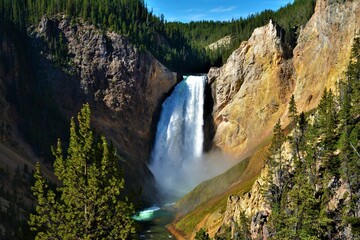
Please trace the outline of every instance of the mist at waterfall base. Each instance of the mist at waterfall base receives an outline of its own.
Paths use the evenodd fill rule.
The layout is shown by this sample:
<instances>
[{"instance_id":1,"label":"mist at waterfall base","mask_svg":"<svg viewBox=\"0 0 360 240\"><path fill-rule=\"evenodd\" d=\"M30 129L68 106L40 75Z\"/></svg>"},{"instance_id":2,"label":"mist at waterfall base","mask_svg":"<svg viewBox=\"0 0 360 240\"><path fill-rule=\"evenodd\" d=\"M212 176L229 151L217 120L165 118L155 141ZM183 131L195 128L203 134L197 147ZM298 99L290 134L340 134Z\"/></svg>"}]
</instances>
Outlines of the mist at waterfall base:
<instances>
[{"instance_id":1,"label":"mist at waterfall base","mask_svg":"<svg viewBox=\"0 0 360 240\"><path fill-rule=\"evenodd\" d=\"M234 161L229 161L221 152L203 154L203 148L204 134L203 130L204 120L204 92L206 84L206 76L188 76L176 86L173 92L165 101L162 106L162 110L157 129L156 137L149 168L153 173L162 194L166 197L165 202L172 198L176 199L184 195L194 188L198 184L223 172L234 165Z\"/></svg>"}]
</instances>

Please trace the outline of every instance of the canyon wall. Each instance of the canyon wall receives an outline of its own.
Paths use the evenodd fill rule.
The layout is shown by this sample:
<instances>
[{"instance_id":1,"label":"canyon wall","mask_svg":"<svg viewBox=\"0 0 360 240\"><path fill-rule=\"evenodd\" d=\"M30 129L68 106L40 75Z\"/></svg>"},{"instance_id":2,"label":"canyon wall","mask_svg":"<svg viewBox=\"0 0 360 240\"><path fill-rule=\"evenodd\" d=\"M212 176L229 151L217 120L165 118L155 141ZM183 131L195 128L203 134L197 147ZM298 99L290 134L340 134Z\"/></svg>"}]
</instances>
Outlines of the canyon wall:
<instances>
[{"instance_id":1,"label":"canyon wall","mask_svg":"<svg viewBox=\"0 0 360 240\"><path fill-rule=\"evenodd\" d=\"M1 43L0 80L0 105L0 134L2 141L6 144L13 142L17 151L25 147L23 139L30 144L38 156L44 157L43 153L56 143L56 138L61 137L64 141L68 137L69 119L76 114L84 102L89 102L92 110L92 122L97 131L113 143L122 159L129 179L128 183L150 189L152 195L154 186L152 174L148 169L147 165L157 122L160 114L162 102L180 79L180 75L169 70L159 62L149 53L145 51L140 51L124 37L112 32L105 32L89 24L81 22L72 23L63 16L58 16L51 18L44 16L37 27L28 28L29 36L23 36L25 40L14 46L14 39L7 39L10 33L3 32L0 36ZM47 156L45 161L52 162L51 157ZM22 133L15 136L16 131ZM29 134L25 133L29 129Z\"/></svg>"},{"instance_id":2,"label":"canyon wall","mask_svg":"<svg viewBox=\"0 0 360 240\"><path fill-rule=\"evenodd\" d=\"M283 125L288 124L287 107L290 95L294 94L297 105L298 111L309 111L317 106L325 89L331 89L336 90L338 82L344 77L344 72L349 61L353 39L360 30L360 1L335 1L317 0L315 13L306 26L302 27L297 45L293 52L291 75L286 79L280 78L275 75L269 76L267 71L263 71L257 78L265 80L255 89L239 97L239 93L246 87L246 74L238 74L236 78L224 82L222 87L214 85L213 92L215 96L219 95L219 89L225 89L229 94L218 96L217 105L214 110L216 122L218 124L217 137L215 141L216 145L225 150L238 154L238 148L228 148L227 143L220 140L233 130L226 121L234 121L234 115L224 121L224 109L230 108L234 111L241 108L246 115L237 115L237 124L242 124L244 134L233 135L232 139L244 139L240 142L241 150L250 148L249 144L255 136L248 133L251 131L260 132L264 135L269 135L273 125L274 118L281 118ZM223 216L222 227L217 231L220 233L229 229L234 237L236 223L240 222L242 211L251 220L251 239L268 239L268 230L265 224L270 211L269 206L265 203L261 189L267 174L267 168L263 168L260 175L249 192L242 196L233 195L228 198L226 210ZM262 88L266 88L266 92L272 92L275 99L279 92L285 93L283 101L274 112L268 112L270 121L265 122L258 114L259 110L270 100L258 90ZM335 187L329 184L335 194L328 207L333 210L340 202L345 201L346 196L344 195L346 184L340 183ZM234 60L230 58L227 64L220 69L220 73L214 81L215 84L222 81L231 73L227 69ZM284 146L284 159L290 163L291 159L291 149L288 142ZM338 233L340 239L351 239L348 228ZM270 77L275 78L270 82L283 81L283 85L278 88L266 81ZM253 39L257 32L262 31L265 36L270 24L255 31L249 42ZM249 93L258 95L261 99L253 99L250 103L246 98ZM240 66L230 71L235 72L249 66L246 62ZM248 43L243 43L239 49L234 53L244 51ZM242 120L246 116L254 119L248 123ZM277 65L268 60L267 64L273 68ZM271 41L266 44L274 45ZM242 59L240 54L237 61ZM243 109L248 106L248 111ZM237 86L235 89L230 86ZM255 62L252 66L257 66ZM214 74L210 72L210 77Z\"/></svg>"},{"instance_id":3,"label":"canyon wall","mask_svg":"<svg viewBox=\"0 0 360 240\"><path fill-rule=\"evenodd\" d=\"M291 59L287 59L287 55L282 36L282 29L275 23L271 21L268 25L255 29L250 39L242 44L229 58L224 66L219 69L211 69L208 75L213 92L214 104L214 119L217 129L214 139L214 145L229 153L237 155L244 155L250 150L251 146L256 146L269 135L271 131L271 127L284 112L289 98L294 87L293 72L293 68Z\"/></svg>"},{"instance_id":4,"label":"canyon wall","mask_svg":"<svg viewBox=\"0 0 360 240\"><path fill-rule=\"evenodd\" d=\"M347 65L354 36L360 31L360 1L353 1L317 0L315 13L306 25L301 27L297 45L291 54L284 44L282 37L282 30L272 21L266 26L255 29L249 40L242 43L221 68L212 68L208 74L214 100L213 116L217 128L213 144L219 148L240 158L251 153L256 145L269 138L276 121L280 118L284 126L288 125L287 113L288 103L291 95L294 94L299 112L308 111L316 107L325 88L336 88L336 84L342 77Z\"/></svg>"},{"instance_id":5,"label":"canyon wall","mask_svg":"<svg viewBox=\"0 0 360 240\"><path fill-rule=\"evenodd\" d=\"M336 89L338 81L344 77L344 72L348 65L353 39L360 31L360 1L353 1L317 0L314 14L305 26L299 26L299 33L296 46L291 52L284 45L281 28L271 20L266 26L256 29L249 40L242 43L221 68L213 68L209 71L208 75L214 101L213 115L216 131L213 142L214 146L241 159L262 148L270 142L274 125L279 118L284 129L288 124L288 106L291 95L294 95L298 111L310 111L317 106L325 89ZM221 194L213 197L212 201L221 204L215 200L228 197L227 206L224 210L217 208L200 219L196 219L196 229L205 228L212 235L230 230L234 231L241 218L240 213L244 212L251 221L252 238L260 237L256 234L260 232L266 236L267 229L263 227L269 213L269 207L265 204L261 191L266 173L265 167L262 171L258 170L257 174L259 178L255 181L250 191L243 195L241 191L230 196L231 186ZM258 165L263 164L264 159L258 158ZM192 216L188 214L183 218L189 220ZM180 219L171 226L176 226ZM216 216L216 220L208 216ZM211 204L211 201L202 205ZM255 158L251 164L255 164Z\"/></svg>"}]
</instances>

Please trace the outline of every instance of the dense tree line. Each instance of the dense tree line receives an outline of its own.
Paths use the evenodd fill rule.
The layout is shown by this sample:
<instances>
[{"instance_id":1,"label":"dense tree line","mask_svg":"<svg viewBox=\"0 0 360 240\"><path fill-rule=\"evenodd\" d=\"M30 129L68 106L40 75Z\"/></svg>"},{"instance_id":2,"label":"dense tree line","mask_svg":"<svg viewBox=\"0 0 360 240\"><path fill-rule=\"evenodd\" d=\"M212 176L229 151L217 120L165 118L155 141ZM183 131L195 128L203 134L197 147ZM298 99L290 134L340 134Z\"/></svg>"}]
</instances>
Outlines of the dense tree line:
<instances>
[{"instance_id":1,"label":"dense tree line","mask_svg":"<svg viewBox=\"0 0 360 240\"><path fill-rule=\"evenodd\" d=\"M22 30L31 25L37 25L43 15L52 16L58 14L65 14L75 22L81 19L89 22L104 30L114 31L126 36L142 50L147 50L167 66L173 70L180 72L206 72L210 66L220 66L239 45L241 41L248 39L255 28L267 24L270 19L274 19L285 29L284 38L289 46L294 46L296 39L297 27L305 24L312 15L314 8L314 0L296 0L292 3L276 11L267 10L257 14L253 14L248 17L226 22L206 21L185 23L175 22L166 22L163 15L155 16L147 7L143 0L107 0L101 1L93 0L0 0L0 22L14 25ZM232 36L231 44L212 51L206 46L226 36Z\"/></svg>"},{"instance_id":2,"label":"dense tree line","mask_svg":"<svg viewBox=\"0 0 360 240\"><path fill-rule=\"evenodd\" d=\"M271 213L268 223L272 239L341 239L340 233L345 232L347 228L351 229L352 239L360 239L360 218L359 213L360 183L360 120L359 109L360 103L359 98L360 84L360 37L355 39L350 62L343 81L339 85L338 90L335 94L330 90L325 90L316 112L306 117L304 113L298 115L294 98L290 101L289 116L294 129L289 137L285 138L279 121L274 128L274 135L270 157L267 163L269 171L265 193L265 197L271 208ZM338 187L343 187L347 190L343 198L338 199L337 206L331 207L330 201L335 197ZM284 142L290 143L292 152L290 161L284 161Z\"/></svg>"},{"instance_id":3,"label":"dense tree line","mask_svg":"<svg viewBox=\"0 0 360 240\"><path fill-rule=\"evenodd\" d=\"M206 49L206 56L212 65L219 65L223 64L234 50L239 47L240 43L248 39L255 28L266 25L269 21L271 19L278 23L284 30L283 38L290 51L295 47L296 42L299 32L299 27L304 26L313 14L315 6L315 0L295 0L293 4L288 4L276 11L269 10L265 10L260 13L252 14L246 18L234 19L226 22L214 21L202 21L186 23L174 22L167 23L166 27L171 29L174 28L184 33L186 39L188 39L193 48ZM223 46L213 51L207 48L207 46L226 36L230 36L232 40L228 46Z\"/></svg>"},{"instance_id":4,"label":"dense tree line","mask_svg":"<svg viewBox=\"0 0 360 240\"><path fill-rule=\"evenodd\" d=\"M80 20L89 22L101 29L113 31L128 37L140 50L147 50L154 54L158 59L170 68L180 72L205 71L206 60L203 58L204 54L199 53L197 49L192 49L184 35L175 29L165 29L165 23L164 16L157 17L152 12L148 10L143 0L107 0L103 1L93 0L62 0L58 1L54 0L0 0L0 21L5 25L12 25L23 30L30 25L37 25L43 15L53 16L57 14L64 14L71 19L73 23Z\"/></svg>"}]
</instances>

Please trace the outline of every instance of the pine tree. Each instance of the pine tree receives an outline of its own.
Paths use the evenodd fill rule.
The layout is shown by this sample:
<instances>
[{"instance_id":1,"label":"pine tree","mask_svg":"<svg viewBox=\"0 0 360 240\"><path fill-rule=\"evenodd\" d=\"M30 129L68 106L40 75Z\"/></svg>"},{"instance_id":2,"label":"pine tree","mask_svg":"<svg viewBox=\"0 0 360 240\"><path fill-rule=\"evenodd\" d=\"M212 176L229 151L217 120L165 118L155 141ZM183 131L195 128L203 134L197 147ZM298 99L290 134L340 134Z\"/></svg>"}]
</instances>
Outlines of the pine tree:
<instances>
[{"instance_id":1,"label":"pine tree","mask_svg":"<svg viewBox=\"0 0 360 240\"><path fill-rule=\"evenodd\" d=\"M340 161L338 157L334 155L334 151L336 148L336 142L338 138L337 133L338 114L336 106L335 97L331 90L328 91L325 89L321 100L318 107L318 113L317 111L315 126L319 129L320 139L320 148L319 155L322 159L322 163L321 163L326 170L325 177L329 178L333 176L339 177Z\"/></svg>"},{"instance_id":2,"label":"pine tree","mask_svg":"<svg viewBox=\"0 0 360 240\"><path fill-rule=\"evenodd\" d=\"M284 201L283 196L286 189L285 175L284 174L286 170L282 155L283 155L282 145L285 140L285 137L281 125L280 118L274 127L273 132L274 133L269 155L270 155L267 161L268 173L267 179L266 179L263 191L266 199L270 206L272 211L269 220L270 230L272 233L277 235L285 226L284 207L283 205Z\"/></svg>"},{"instance_id":3,"label":"pine tree","mask_svg":"<svg viewBox=\"0 0 360 240\"><path fill-rule=\"evenodd\" d=\"M69 147L65 157L59 139L57 148L52 150L55 157L54 168L54 173L62 183L55 191L51 190L42 175L38 163L34 176L36 180L32 191L38 202L35 214L31 214L29 224L32 230L37 232L37 239L125 239L134 232L134 224L131 216L135 209L123 193L124 187L124 180L118 165L119 160L114 148L108 144L105 138L95 136L90 124L90 106L86 103L77 116L78 128L73 118L71 122Z\"/></svg>"},{"instance_id":4,"label":"pine tree","mask_svg":"<svg viewBox=\"0 0 360 240\"><path fill-rule=\"evenodd\" d=\"M318 146L319 132L317 128L313 126L308 126L304 136L304 145L301 150L305 152L304 157L300 164L296 165L293 171L294 176L292 180L293 184L292 188L289 192L289 211L291 212L289 222L293 226L292 231L291 239L323 239L332 221L327 215L322 204L325 206L328 202L324 204L322 203L323 199L321 197L323 193L321 187L323 184L321 179L319 179L318 165L319 159L319 149L322 148Z\"/></svg>"},{"instance_id":5,"label":"pine tree","mask_svg":"<svg viewBox=\"0 0 360 240\"><path fill-rule=\"evenodd\" d=\"M210 240L209 233L208 235L207 231L202 228L197 232L196 231L195 240Z\"/></svg>"},{"instance_id":6,"label":"pine tree","mask_svg":"<svg viewBox=\"0 0 360 240\"><path fill-rule=\"evenodd\" d=\"M291 121L292 124L295 125L297 124L298 119L298 115L297 108L294 95L292 95L289 103L289 107L288 112L289 110L289 117Z\"/></svg>"},{"instance_id":7,"label":"pine tree","mask_svg":"<svg viewBox=\"0 0 360 240\"><path fill-rule=\"evenodd\" d=\"M348 205L344 209L345 214L343 218L346 223L350 223L352 227L352 233L354 234L354 238L360 238L360 217L358 214L359 210L360 192L360 172L359 167L360 153L360 124L359 120L360 100L360 37L355 37L352 49L350 62L345 75L346 79L341 84L340 100L341 108L340 112L341 134L339 145L340 151L340 157L342 161L341 173L343 178L347 183L349 187L349 196L350 200Z\"/></svg>"},{"instance_id":8,"label":"pine tree","mask_svg":"<svg viewBox=\"0 0 360 240\"><path fill-rule=\"evenodd\" d=\"M354 41L351 53L351 59L348 68L346 72L346 76L350 90L349 92L351 95L351 103L352 107L351 111L351 115L355 118L359 117L360 111L360 36L357 36L354 40Z\"/></svg>"},{"instance_id":9,"label":"pine tree","mask_svg":"<svg viewBox=\"0 0 360 240\"><path fill-rule=\"evenodd\" d=\"M271 147L272 157L271 161L269 161L269 167L271 167L275 175L275 181L277 185L278 189L277 194L275 194L276 199L275 201L279 203L280 203L283 190L284 186L283 179L284 168L284 164L282 156L282 145L285 139L285 138L281 125L280 119L279 119L275 126L273 131L274 133L273 139Z\"/></svg>"},{"instance_id":10,"label":"pine tree","mask_svg":"<svg viewBox=\"0 0 360 240\"><path fill-rule=\"evenodd\" d=\"M250 221L247 217L244 211L241 211L240 213L238 237L240 239L244 239L246 240L251 239L250 226Z\"/></svg>"},{"instance_id":11,"label":"pine tree","mask_svg":"<svg viewBox=\"0 0 360 240\"><path fill-rule=\"evenodd\" d=\"M293 152L293 156L295 164L299 164L301 162L300 149L300 145L302 140L303 134L301 133L299 122L299 118L297 110L297 108L295 100L294 95L292 95L289 104L289 110L288 108L289 113L288 116L290 120L290 124L293 128L293 132L292 137L289 137L292 146ZM303 121L301 124L305 124ZM303 127L305 126L300 126Z\"/></svg>"}]
</instances>

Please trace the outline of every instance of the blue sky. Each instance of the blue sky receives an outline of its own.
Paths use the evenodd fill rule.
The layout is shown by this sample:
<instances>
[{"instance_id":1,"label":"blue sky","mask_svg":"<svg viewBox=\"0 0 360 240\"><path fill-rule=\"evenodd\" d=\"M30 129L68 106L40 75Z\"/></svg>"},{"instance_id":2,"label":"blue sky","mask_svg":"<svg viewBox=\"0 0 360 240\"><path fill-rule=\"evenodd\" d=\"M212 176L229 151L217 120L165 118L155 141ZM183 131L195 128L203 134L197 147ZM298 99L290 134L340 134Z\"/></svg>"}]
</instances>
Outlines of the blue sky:
<instances>
[{"instance_id":1,"label":"blue sky","mask_svg":"<svg viewBox=\"0 0 360 240\"><path fill-rule=\"evenodd\" d=\"M246 17L250 14L260 12L266 9L270 9L275 10L293 1L291 0L176 0L145 0L149 10L153 10L154 14L158 16L164 14L166 21L179 21L184 22L204 20L219 20L221 21L235 19L242 17Z\"/></svg>"}]
</instances>

